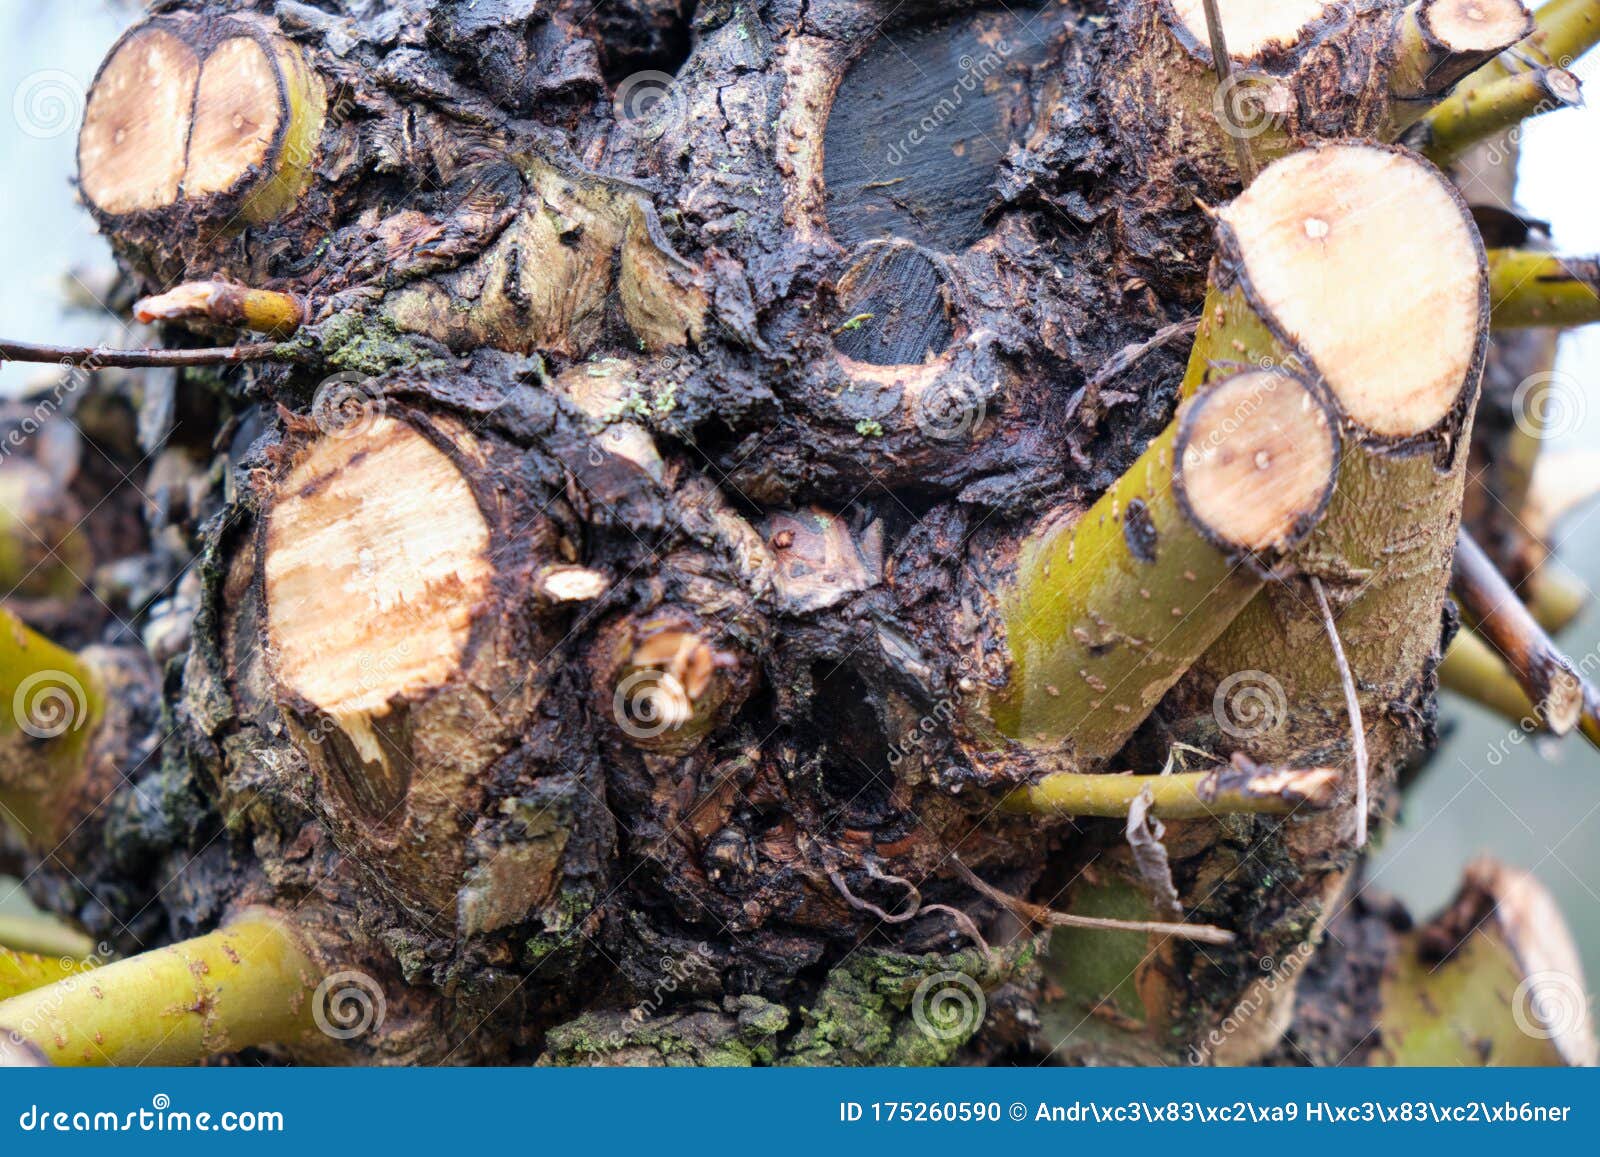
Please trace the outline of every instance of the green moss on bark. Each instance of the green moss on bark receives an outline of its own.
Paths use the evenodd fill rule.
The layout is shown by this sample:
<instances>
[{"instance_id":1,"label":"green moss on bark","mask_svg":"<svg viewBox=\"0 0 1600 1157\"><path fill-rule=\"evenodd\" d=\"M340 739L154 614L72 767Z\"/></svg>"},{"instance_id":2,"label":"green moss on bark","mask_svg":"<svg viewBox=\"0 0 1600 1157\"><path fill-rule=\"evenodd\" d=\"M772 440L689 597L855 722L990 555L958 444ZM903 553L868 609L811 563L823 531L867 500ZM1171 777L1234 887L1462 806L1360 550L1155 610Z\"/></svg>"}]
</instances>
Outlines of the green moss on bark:
<instances>
[{"instance_id":1,"label":"green moss on bark","mask_svg":"<svg viewBox=\"0 0 1600 1157\"><path fill-rule=\"evenodd\" d=\"M1002 984L1031 978L1037 971L1037 943L1026 939L1002 949L916 956L884 952L858 952L832 971L814 1003L800 1010L800 1027L785 1049L783 1064L813 1066L855 1065L926 1066L947 1064L983 1027L988 995Z\"/></svg>"},{"instance_id":2,"label":"green moss on bark","mask_svg":"<svg viewBox=\"0 0 1600 1157\"><path fill-rule=\"evenodd\" d=\"M538 1064L547 1066L674 1067L746 1067L772 1065L777 1057L778 1037L789 1026L789 1011L754 994L728 998L720 1011L714 1007L678 1011L657 1017L642 1018L639 1009L591 1011L549 1032L546 1052Z\"/></svg>"}]
</instances>

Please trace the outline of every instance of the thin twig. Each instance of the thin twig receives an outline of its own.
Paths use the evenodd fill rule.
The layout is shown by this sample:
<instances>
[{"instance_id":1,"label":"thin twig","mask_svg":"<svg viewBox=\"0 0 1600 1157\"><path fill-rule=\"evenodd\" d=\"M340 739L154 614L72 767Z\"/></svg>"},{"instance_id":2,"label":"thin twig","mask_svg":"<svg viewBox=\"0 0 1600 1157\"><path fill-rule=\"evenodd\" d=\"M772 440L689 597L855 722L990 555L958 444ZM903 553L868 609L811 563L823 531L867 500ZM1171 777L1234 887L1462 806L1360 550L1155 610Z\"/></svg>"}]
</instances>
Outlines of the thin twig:
<instances>
[{"instance_id":1,"label":"thin twig","mask_svg":"<svg viewBox=\"0 0 1600 1157\"><path fill-rule=\"evenodd\" d=\"M951 861L967 883L991 901L1000 904L1028 922L1046 927L1072 927L1113 931L1127 931L1168 936L1177 939L1219 945L1232 944L1236 938L1232 932L1212 925L1147 921L1131 921L1066 914L1003 892L989 885L975 874L957 856L951 855Z\"/></svg>"},{"instance_id":2,"label":"thin twig","mask_svg":"<svg viewBox=\"0 0 1600 1157\"><path fill-rule=\"evenodd\" d=\"M1203 4L1210 45L1219 82L1225 90L1231 79L1231 58L1228 51L1221 18L1216 0L1203 0ZM1252 182L1256 174L1255 163L1247 141L1236 132L1226 133L1233 142L1241 183L1246 187Z\"/></svg>"},{"instance_id":3,"label":"thin twig","mask_svg":"<svg viewBox=\"0 0 1600 1157\"><path fill-rule=\"evenodd\" d=\"M1068 418L1086 403L1089 407L1086 417L1092 425L1096 417L1100 392L1109 382L1132 367L1150 353L1167 345L1178 339L1191 336L1197 331L1201 319L1196 317L1165 326L1143 342L1129 344L1112 357L1092 376L1069 409Z\"/></svg>"},{"instance_id":4,"label":"thin twig","mask_svg":"<svg viewBox=\"0 0 1600 1157\"><path fill-rule=\"evenodd\" d=\"M840 872L830 866L823 866L829 878L844 899L855 909L868 912L888 924L899 924L921 916L938 912L949 915L960 931L972 939L986 956L991 949L970 916L956 908L942 904L923 904L919 889L908 880L881 871L869 858L864 864L868 874L875 880L902 885L907 889L908 910L892 915L879 906L855 895Z\"/></svg>"},{"instance_id":5,"label":"thin twig","mask_svg":"<svg viewBox=\"0 0 1600 1157\"><path fill-rule=\"evenodd\" d=\"M971 939L985 956L989 955L991 948L973 920L967 913L950 905L940 904L927 904L922 907L921 914L942 913L949 915L958 928Z\"/></svg>"},{"instance_id":6,"label":"thin twig","mask_svg":"<svg viewBox=\"0 0 1600 1157\"><path fill-rule=\"evenodd\" d=\"M901 886L906 889L907 909L899 914L891 915L871 902L860 899L850 891L841 873L831 866L826 868L830 879L852 905L872 913L887 923L901 923L915 918L921 910L922 902L920 890L907 879L884 872L870 858L864 861L864 867L870 877L877 881Z\"/></svg>"},{"instance_id":7,"label":"thin twig","mask_svg":"<svg viewBox=\"0 0 1600 1157\"><path fill-rule=\"evenodd\" d=\"M1465 618L1502 656L1534 706L1537 718L1555 735L1565 735L1576 726L1582 714L1587 681L1542 628L1482 548L1465 529L1458 536L1454 557L1451 589Z\"/></svg>"},{"instance_id":8,"label":"thin twig","mask_svg":"<svg viewBox=\"0 0 1600 1157\"><path fill-rule=\"evenodd\" d=\"M1332 649L1344 692L1351 731L1357 778L1355 847L1359 850L1366 845L1368 832L1368 757L1364 734L1364 726L1354 681L1329 603L1320 579L1313 574L1310 581Z\"/></svg>"},{"instance_id":9,"label":"thin twig","mask_svg":"<svg viewBox=\"0 0 1600 1157\"><path fill-rule=\"evenodd\" d=\"M0 339L0 362L47 363L73 367L104 368L127 368L229 364L281 358L288 360L277 343L257 343L234 346L190 349L161 349L151 348L126 350L103 347L66 347L11 341Z\"/></svg>"},{"instance_id":10,"label":"thin twig","mask_svg":"<svg viewBox=\"0 0 1600 1157\"><path fill-rule=\"evenodd\" d=\"M1201 819L1236 814L1293 814L1303 809L1324 811L1336 804L1336 788L1343 775L1332 768L1265 767L1236 752L1228 764L1206 771L1172 772L1170 768L1157 775L1105 773L1052 772L1037 781L1013 788L1002 800L1003 810L1024 815L1128 818L1140 794L1150 792L1157 813L1166 819Z\"/></svg>"}]
</instances>

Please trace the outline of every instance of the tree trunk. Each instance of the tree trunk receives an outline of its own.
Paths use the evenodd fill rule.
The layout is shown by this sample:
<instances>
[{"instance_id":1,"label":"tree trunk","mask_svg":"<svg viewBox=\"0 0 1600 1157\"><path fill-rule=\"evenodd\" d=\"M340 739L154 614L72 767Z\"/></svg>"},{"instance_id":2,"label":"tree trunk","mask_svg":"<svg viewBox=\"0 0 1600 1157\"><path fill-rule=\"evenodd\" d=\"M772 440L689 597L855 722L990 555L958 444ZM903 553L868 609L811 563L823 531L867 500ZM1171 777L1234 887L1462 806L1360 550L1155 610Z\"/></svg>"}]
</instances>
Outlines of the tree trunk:
<instances>
[{"instance_id":1,"label":"tree trunk","mask_svg":"<svg viewBox=\"0 0 1600 1157\"><path fill-rule=\"evenodd\" d=\"M1538 373L1535 327L1595 320L1594 259L1555 257L1510 209L1436 168L1571 96L1569 64L1600 37L1600 3L1455 0L1265 3L1127 0L984 8L951 0L568 4L160 2L112 48L91 89L79 143L79 194L118 254L127 304L173 351L124 354L4 342L4 355L71 366L68 433L38 434L39 398L12 408L0 566L15 597L0 630L0 796L34 897L127 958L95 967L96 1000L30 956L0 972L5 1059L48 1063L190 1061L237 1051L350 1063L751 1064L1003 1062L1583 1063L1595 1049L1589 1018L1527 986L1582 977L1560 919L1530 876L1480 863L1449 913L1419 932L1359 882L1369 838L1399 807L1401 775L1433 747L1440 677L1566 732L1600 713L1597 698L1538 622L1546 548L1517 522L1538 440L1509 415L1504 378Z\"/></svg>"}]
</instances>

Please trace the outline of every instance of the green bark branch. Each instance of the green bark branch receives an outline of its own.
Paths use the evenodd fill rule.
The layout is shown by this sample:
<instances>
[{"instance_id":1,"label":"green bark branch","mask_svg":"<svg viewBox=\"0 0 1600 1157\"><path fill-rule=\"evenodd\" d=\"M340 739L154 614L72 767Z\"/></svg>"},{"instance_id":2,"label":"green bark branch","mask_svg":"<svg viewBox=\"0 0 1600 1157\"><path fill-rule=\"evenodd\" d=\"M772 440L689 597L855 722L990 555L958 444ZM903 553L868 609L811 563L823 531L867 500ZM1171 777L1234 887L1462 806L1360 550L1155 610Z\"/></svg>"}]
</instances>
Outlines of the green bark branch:
<instances>
[{"instance_id":1,"label":"green bark branch","mask_svg":"<svg viewBox=\"0 0 1600 1157\"><path fill-rule=\"evenodd\" d=\"M1408 700L1435 651L1447 570L1460 518L1470 417L1487 340L1487 279L1475 229L1462 203L1436 173L1403 152L1341 144L1299 154L1270 168L1241 199L1219 212L1219 248L1205 314L1182 388L1203 394L1217 368L1231 358L1298 367L1322 379L1343 415L1347 432L1338 486L1326 516L1291 561L1325 583L1364 715L1372 722L1392 719L1391 704ZM1260 594L1208 650L1174 709L1188 712L1194 742L1242 750L1261 763L1290 763L1313 751L1326 761L1351 744L1344 682L1310 591L1270 589ZM1234 685L1269 688L1295 709L1259 726L1231 725L1225 701ZM1399 250L1415 254L1416 270L1374 295L1370 280L1342 287L1338 282ZM1368 727L1373 766L1382 769L1405 738L1387 721ZM1427 344L1413 340L1422 329L1433 335Z\"/></svg>"},{"instance_id":2,"label":"green bark branch","mask_svg":"<svg viewBox=\"0 0 1600 1157\"><path fill-rule=\"evenodd\" d=\"M1441 687L1475 703L1508 722L1528 731L1540 730L1544 721L1517 678L1492 646L1471 629L1464 629L1453 639L1438 668ZM1589 742L1600 750L1600 699L1595 696L1591 685L1585 683L1585 692L1576 730Z\"/></svg>"},{"instance_id":3,"label":"green bark branch","mask_svg":"<svg viewBox=\"0 0 1600 1157\"><path fill-rule=\"evenodd\" d=\"M1379 1066L1585 1066L1600 1060L1581 964L1573 940L1552 898L1531 875L1485 859L1469 865L1460 891L1441 917L1401 937L1380 982L1375 1047L1367 1063Z\"/></svg>"},{"instance_id":4,"label":"green bark branch","mask_svg":"<svg viewBox=\"0 0 1600 1157\"><path fill-rule=\"evenodd\" d=\"M1577 724L1584 703L1584 682L1571 663L1553 643L1474 539L1464 531L1460 536L1454 558L1452 589L1466 618L1500 654L1535 708L1535 715L1556 735L1565 735Z\"/></svg>"},{"instance_id":5,"label":"green bark branch","mask_svg":"<svg viewBox=\"0 0 1600 1157\"><path fill-rule=\"evenodd\" d=\"M95 943L91 938L51 917L11 914L0 916L0 946L14 951L42 955L83 959L95 953Z\"/></svg>"},{"instance_id":6,"label":"green bark branch","mask_svg":"<svg viewBox=\"0 0 1600 1157\"><path fill-rule=\"evenodd\" d=\"M1539 625L1553 635L1562 631L1581 615L1589 605L1591 598L1587 584L1552 559L1547 559L1529 578L1524 587L1528 594L1527 607Z\"/></svg>"},{"instance_id":7,"label":"green bark branch","mask_svg":"<svg viewBox=\"0 0 1600 1157\"><path fill-rule=\"evenodd\" d=\"M1441 686L1478 704L1508 721L1534 729L1542 726L1532 702L1504 662L1491 646L1470 629L1463 629L1453 639L1437 669Z\"/></svg>"},{"instance_id":8,"label":"green bark branch","mask_svg":"<svg viewBox=\"0 0 1600 1157\"><path fill-rule=\"evenodd\" d=\"M30 1042L54 1065L178 1065L257 1045L295 1042L315 1032L312 995L323 973L285 917L266 910L253 910L218 931L104 966L87 977L72 976L0 1001L0 1034Z\"/></svg>"},{"instance_id":9,"label":"green bark branch","mask_svg":"<svg viewBox=\"0 0 1600 1157\"><path fill-rule=\"evenodd\" d=\"M1337 460L1336 431L1324 405L1304 381L1284 373L1239 374L1190 404L1091 509L1075 520L1046 527L1025 541L1002 608L1013 662L1009 683L986 703L989 716L1002 734L1026 744L1062 748L1082 762L1112 756L1195 659L1262 586L1264 569L1307 534L1327 504Z\"/></svg>"},{"instance_id":10,"label":"green bark branch","mask_svg":"<svg viewBox=\"0 0 1600 1157\"><path fill-rule=\"evenodd\" d=\"M92 664L36 634L10 612L0 608L0 813L16 825L29 843L44 842L56 828L59 810L87 774L95 738L106 709L100 680Z\"/></svg>"},{"instance_id":11,"label":"green bark branch","mask_svg":"<svg viewBox=\"0 0 1600 1157\"><path fill-rule=\"evenodd\" d=\"M1518 73L1487 84L1456 93L1425 114L1405 137L1408 144L1442 167L1449 167L1473 146L1496 137L1527 119L1560 109L1579 106L1583 103L1581 83L1576 74L1554 66Z\"/></svg>"},{"instance_id":12,"label":"green bark branch","mask_svg":"<svg viewBox=\"0 0 1600 1157\"><path fill-rule=\"evenodd\" d=\"M1521 0L1491 0L1487 3L1464 4L1457 0L1420 0L1403 10L1396 23L1394 51L1388 81L1393 101L1387 138L1391 140L1435 106L1440 97L1473 71L1533 31L1534 20Z\"/></svg>"},{"instance_id":13,"label":"green bark branch","mask_svg":"<svg viewBox=\"0 0 1600 1157\"><path fill-rule=\"evenodd\" d=\"M1600 257L1568 257L1528 250L1500 249L1489 252L1492 323L1497 330L1538 326L1580 326L1600 321Z\"/></svg>"},{"instance_id":14,"label":"green bark branch","mask_svg":"<svg viewBox=\"0 0 1600 1157\"><path fill-rule=\"evenodd\" d=\"M1590 50L1600 43L1600 0L1549 0L1534 12L1534 28L1528 37L1517 45L1516 51L1503 54L1465 79L1461 88L1485 87L1524 69L1528 59L1536 66L1551 66L1568 69Z\"/></svg>"},{"instance_id":15,"label":"green bark branch","mask_svg":"<svg viewBox=\"0 0 1600 1157\"><path fill-rule=\"evenodd\" d=\"M20 952L0 947L0 1001L52 984L95 968L95 963L64 956Z\"/></svg>"},{"instance_id":16,"label":"green bark branch","mask_svg":"<svg viewBox=\"0 0 1600 1157\"><path fill-rule=\"evenodd\" d=\"M1155 813L1164 819L1202 819L1234 814L1290 814L1299 810L1321 811L1334 805L1341 774L1329 768L1289 769L1261 767L1240 756L1228 766L1204 772L1146 775L1056 773L1009 793L1002 804L1006 811L1018 814L1125 818L1134 801L1144 792L1150 792Z\"/></svg>"}]
</instances>

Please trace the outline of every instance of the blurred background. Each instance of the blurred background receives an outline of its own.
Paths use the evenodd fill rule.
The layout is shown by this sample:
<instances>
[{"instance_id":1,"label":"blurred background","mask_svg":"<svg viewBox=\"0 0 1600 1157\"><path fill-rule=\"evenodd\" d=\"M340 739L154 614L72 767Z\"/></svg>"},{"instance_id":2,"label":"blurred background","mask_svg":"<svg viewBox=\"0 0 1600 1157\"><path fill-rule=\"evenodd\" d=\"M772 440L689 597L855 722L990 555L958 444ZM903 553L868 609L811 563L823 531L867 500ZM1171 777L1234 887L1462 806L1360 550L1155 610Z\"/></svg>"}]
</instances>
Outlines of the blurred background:
<instances>
[{"instance_id":1,"label":"blurred background","mask_svg":"<svg viewBox=\"0 0 1600 1157\"><path fill-rule=\"evenodd\" d=\"M1561 743L1512 736L1507 724L1456 698L1448 696L1442 712L1454 729L1409 798L1401 824L1387 835L1369 874L1372 884L1400 896L1422 918L1450 898L1465 862L1482 851L1534 872L1553 892L1579 941L1592 991L1600 987L1600 753L1577 737ZM67 309L69 293L86 294L67 271L108 266L110 252L70 187L83 93L104 53L137 9L111 0L58 0L54 3L0 5L0 99L12 102L0 116L0 155L6 166L0 194L0 332L10 338L62 344L131 344L120 322L102 312ZM1533 217L1551 222L1558 250L1576 254L1600 254L1600 107L1555 112L1531 122L1525 133L1518 201ZM1560 365L1567 394L1557 401L1558 429L1546 453L1600 445L1600 325L1565 336ZM1558 530L1559 557L1594 590L1600 590L1600 505L1575 512ZM1600 648L1599 599L1561 638L1574 661ZM15 393L54 372L47 367L0 364L0 392ZM0 879L0 913L26 903L9 880ZM1592 56L1578 72L1600 93L1600 71Z\"/></svg>"}]
</instances>

